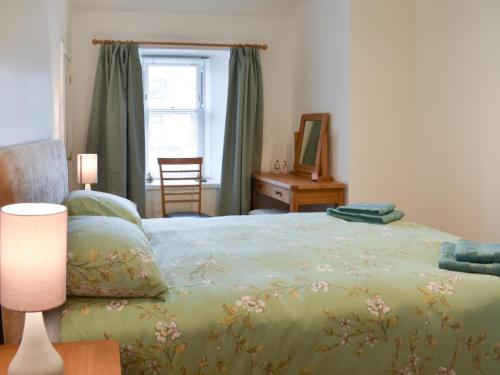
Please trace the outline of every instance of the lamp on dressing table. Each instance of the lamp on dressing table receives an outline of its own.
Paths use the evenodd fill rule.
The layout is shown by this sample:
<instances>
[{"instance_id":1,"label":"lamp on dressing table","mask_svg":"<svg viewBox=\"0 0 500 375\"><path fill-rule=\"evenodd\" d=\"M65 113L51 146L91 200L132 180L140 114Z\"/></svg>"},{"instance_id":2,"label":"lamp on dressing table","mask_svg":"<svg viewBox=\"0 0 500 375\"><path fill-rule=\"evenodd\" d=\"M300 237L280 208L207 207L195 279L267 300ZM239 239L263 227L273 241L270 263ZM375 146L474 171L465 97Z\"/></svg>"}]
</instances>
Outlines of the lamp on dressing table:
<instances>
[{"instance_id":1,"label":"lamp on dressing table","mask_svg":"<svg viewBox=\"0 0 500 375\"><path fill-rule=\"evenodd\" d=\"M301 205L344 205L346 185L335 181L329 174L329 114L325 113L302 115L299 132L295 133L295 148L294 167L292 173L285 175L279 175L272 173L255 173L252 177L252 208L256 209L259 194L265 195L289 205L290 212L298 212Z\"/></svg>"}]
</instances>

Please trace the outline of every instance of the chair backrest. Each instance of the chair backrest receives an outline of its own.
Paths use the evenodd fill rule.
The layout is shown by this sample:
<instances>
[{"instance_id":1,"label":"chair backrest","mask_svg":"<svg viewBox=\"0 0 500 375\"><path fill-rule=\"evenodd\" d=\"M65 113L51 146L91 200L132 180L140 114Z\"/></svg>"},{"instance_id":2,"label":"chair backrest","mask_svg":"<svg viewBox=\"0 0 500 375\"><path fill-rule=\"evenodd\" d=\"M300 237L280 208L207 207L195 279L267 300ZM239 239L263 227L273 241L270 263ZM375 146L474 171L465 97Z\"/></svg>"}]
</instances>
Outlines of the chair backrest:
<instances>
[{"instance_id":1,"label":"chair backrest","mask_svg":"<svg viewBox=\"0 0 500 375\"><path fill-rule=\"evenodd\" d=\"M158 158L158 162L160 171L162 210L164 218L167 213L167 205L183 203L198 203L198 214L201 214L202 169L203 157L197 157L195 158Z\"/></svg>"}]
</instances>

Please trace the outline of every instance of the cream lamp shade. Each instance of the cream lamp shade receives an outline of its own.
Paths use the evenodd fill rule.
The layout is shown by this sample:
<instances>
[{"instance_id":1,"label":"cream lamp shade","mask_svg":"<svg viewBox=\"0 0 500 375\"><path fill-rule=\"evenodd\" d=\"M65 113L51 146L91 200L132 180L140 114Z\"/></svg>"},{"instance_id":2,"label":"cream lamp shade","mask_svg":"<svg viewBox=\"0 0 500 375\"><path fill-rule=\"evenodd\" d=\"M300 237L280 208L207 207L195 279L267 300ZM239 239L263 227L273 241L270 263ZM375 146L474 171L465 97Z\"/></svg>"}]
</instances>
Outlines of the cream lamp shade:
<instances>
[{"instance_id":1,"label":"cream lamp shade","mask_svg":"<svg viewBox=\"0 0 500 375\"><path fill-rule=\"evenodd\" d=\"M66 270L67 248L67 212L65 207L61 205L38 203L25 203L4 206L0 211L0 298L2 306L12 310L27 312L35 312L44 311L62 305L66 299Z\"/></svg>"},{"instance_id":2,"label":"cream lamp shade","mask_svg":"<svg viewBox=\"0 0 500 375\"><path fill-rule=\"evenodd\" d=\"M22 338L18 349L7 370L7 375L32 375L36 374L53 375L64 375L64 362L50 342L45 327L42 312L62 305L66 299L67 220L67 209L62 205L39 203L21 203L2 207L0 211L0 301L3 307L13 310L26 312Z\"/></svg>"},{"instance_id":3,"label":"cream lamp shade","mask_svg":"<svg viewBox=\"0 0 500 375\"><path fill-rule=\"evenodd\" d=\"M77 154L77 178L79 184L92 184L97 183L98 179L98 161L97 154Z\"/></svg>"}]
</instances>

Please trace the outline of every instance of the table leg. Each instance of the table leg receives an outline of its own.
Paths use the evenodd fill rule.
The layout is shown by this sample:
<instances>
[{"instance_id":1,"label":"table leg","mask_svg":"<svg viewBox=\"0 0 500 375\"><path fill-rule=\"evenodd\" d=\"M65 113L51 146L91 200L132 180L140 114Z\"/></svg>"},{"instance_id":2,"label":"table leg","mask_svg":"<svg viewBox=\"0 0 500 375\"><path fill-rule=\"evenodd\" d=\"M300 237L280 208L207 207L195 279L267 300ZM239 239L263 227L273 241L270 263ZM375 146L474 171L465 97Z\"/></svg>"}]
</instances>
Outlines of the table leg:
<instances>
[{"instance_id":1,"label":"table leg","mask_svg":"<svg viewBox=\"0 0 500 375\"><path fill-rule=\"evenodd\" d=\"M339 206L342 206L346 204L345 199L345 191L343 188L339 193L340 198L339 201Z\"/></svg>"},{"instance_id":2,"label":"table leg","mask_svg":"<svg viewBox=\"0 0 500 375\"><path fill-rule=\"evenodd\" d=\"M252 191L251 208L252 210L257 208L257 196L258 192L255 186L252 185Z\"/></svg>"},{"instance_id":3,"label":"table leg","mask_svg":"<svg viewBox=\"0 0 500 375\"><path fill-rule=\"evenodd\" d=\"M298 202L297 195L295 191L291 191L290 198L290 212L299 212L299 207Z\"/></svg>"}]
</instances>

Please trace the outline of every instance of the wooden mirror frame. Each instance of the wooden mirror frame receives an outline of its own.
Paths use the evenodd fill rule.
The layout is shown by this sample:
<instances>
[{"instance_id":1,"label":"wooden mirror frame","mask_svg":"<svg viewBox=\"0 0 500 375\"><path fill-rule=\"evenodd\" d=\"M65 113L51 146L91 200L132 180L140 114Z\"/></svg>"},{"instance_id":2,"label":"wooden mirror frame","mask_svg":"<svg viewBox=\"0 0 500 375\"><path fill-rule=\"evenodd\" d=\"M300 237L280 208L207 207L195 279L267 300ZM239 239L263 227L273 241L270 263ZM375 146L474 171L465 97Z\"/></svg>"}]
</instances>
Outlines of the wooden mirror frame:
<instances>
[{"instance_id":1,"label":"wooden mirror frame","mask_svg":"<svg viewBox=\"0 0 500 375\"><path fill-rule=\"evenodd\" d=\"M301 117L301 121L299 131L296 135L295 144L294 174L308 175L311 176L313 172L318 172L318 178L322 180L332 180L329 176L328 149L328 145L329 141L328 137L330 117L328 113L318 113L314 114L303 114ZM305 125L309 121L320 121L321 127L320 136L318 142L318 147L314 166L308 166L300 163L300 155L302 147Z\"/></svg>"}]
</instances>

